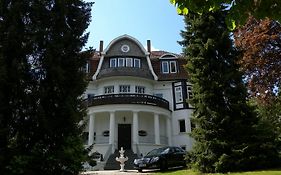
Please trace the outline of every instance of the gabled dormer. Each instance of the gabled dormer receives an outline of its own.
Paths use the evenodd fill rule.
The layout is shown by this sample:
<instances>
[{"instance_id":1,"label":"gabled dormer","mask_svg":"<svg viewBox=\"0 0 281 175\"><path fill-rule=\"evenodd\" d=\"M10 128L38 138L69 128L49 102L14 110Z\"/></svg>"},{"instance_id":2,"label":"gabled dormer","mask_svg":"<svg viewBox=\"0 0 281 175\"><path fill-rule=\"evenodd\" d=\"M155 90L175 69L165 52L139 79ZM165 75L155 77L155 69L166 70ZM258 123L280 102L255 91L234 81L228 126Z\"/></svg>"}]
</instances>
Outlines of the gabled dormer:
<instances>
[{"instance_id":1,"label":"gabled dormer","mask_svg":"<svg viewBox=\"0 0 281 175\"><path fill-rule=\"evenodd\" d=\"M154 72L149 58L149 52L147 52L140 42L134 38L128 35L123 35L110 42L110 43L104 51L101 51L101 56L97 70L92 78L93 80L100 79L108 77L121 76L131 76L145 78L155 80L159 79Z\"/></svg>"},{"instance_id":2,"label":"gabled dormer","mask_svg":"<svg viewBox=\"0 0 281 175\"><path fill-rule=\"evenodd\" d=\"M186 59L181 55L177 54L170 53L165 51L152 51L150 55L150 59L152 63L154 71L158 77L159 80L184 80L188 79L188 76L186 71L184 67L187 63Z\"/></svg>"},{"instance_id":3,"label":"gabled dormer","mask_svg":"<svg viewBox=\"0 0 281 175\"><path fill-rule=\"evenodd\" d=\"M179 72L178 61L177 56L173 54L166 54L162 55L159 59L160 59L160 62L161 74L175 74Z\"/></svg>"}]
</instances>

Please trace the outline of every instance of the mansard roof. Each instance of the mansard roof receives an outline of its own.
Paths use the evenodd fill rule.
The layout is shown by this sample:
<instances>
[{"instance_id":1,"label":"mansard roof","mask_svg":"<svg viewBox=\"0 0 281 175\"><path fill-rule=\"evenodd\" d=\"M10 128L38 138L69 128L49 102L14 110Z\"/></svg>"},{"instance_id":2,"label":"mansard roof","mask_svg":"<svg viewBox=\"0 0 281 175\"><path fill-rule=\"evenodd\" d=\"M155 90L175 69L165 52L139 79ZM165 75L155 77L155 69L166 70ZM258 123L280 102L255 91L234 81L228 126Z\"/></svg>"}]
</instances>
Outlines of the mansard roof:
<instances>
[{"instance_id":1,"label":"mansard roof","mask_svg":"<svg viewBox=\"0 0 281 175\"><path fill-rule=\"evenodd\" d=\"M185 58L182 56L177 54L178 57L174 58L177 59L178 63L179 70L178 73L170 74L162 74L161 71L161 59L160 59L164 54L171 53L164 51L152 51L150 54L150 59L153 69L155 73L158 77L158 80L162 81L167 80L172 80L187 79L188 77L188 75L184 67L185 66L187 62ZM100 59L101 55L100 54L98 51L96 51L89 60L90 62L90 76L94 76L92 75L96 72Z\"/></svg>"},{"instance_id":2,"label":"mansard roof","mask_svg":"<svg viewBox=\"0 0 281 175\"><path fill-rule=\"evenodd\" d=\"M99 73L102 68L102 65L105 59L115 56L122 57L127 57L125 56L134 57L138 57L144 59L148 63L149 69L155 80L159 80L161 81L187 79L188 75L184 67L187 62L182 55L169 52L165 51L152 51L148 52L141 44L138 40L128 35L123 35L113 40L112 40L105 50L95 51L89 59L89 63L90 69L89 78L94 76L94 79L98 78ZM165 74L161 73L161 61L165 61L168 60L176 60L178 65L178 73L171 73ZM116 49L127 43L129 43L132 48L129 52L120 52L120 49Z\"/></svg>"}]
</instances>

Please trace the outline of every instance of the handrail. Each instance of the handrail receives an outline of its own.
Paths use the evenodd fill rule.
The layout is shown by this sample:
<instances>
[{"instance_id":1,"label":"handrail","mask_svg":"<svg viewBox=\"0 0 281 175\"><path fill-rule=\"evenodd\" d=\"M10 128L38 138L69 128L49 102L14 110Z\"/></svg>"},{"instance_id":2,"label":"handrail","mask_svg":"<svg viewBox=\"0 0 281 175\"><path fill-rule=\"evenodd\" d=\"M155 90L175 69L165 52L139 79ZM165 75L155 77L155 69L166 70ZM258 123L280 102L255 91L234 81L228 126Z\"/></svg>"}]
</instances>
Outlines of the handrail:
<instances>
[{"instance_id":1,"label":"handrail","mask_svg":"<svg viewBox=\"0 0 281 175\"><path fill-rule=\"evenodd\" d=\"M104 156L104 161L108 161L107 160L112 152L112 144L110 144L107 151L106 152Z\"/></svg>"},{"instance_id":2,"label":"handrail","mask_svg":"<svg viewBox=\"0 0 281 175\"><path fill-rule=\"evenodd\" d=\"M164 108L169 110L169 102L166 100L162 98L155 96L147 94L142 94L125 93L121 94L111 94L95 96L88 98L87 103L88 106L94 106L110 104L139 104L156 106Z\"/></svg>"},{"instance_id":3,"label":"handrail","mask_svg":"<svg viewBox=\"0 0 281 175\"><path fill-rule=\"evenodd\" d=\"M142 157L141 156L140 153L141 155L138 144L136 144L136 153L138 157Z\"/></svg>"}]
</instances>

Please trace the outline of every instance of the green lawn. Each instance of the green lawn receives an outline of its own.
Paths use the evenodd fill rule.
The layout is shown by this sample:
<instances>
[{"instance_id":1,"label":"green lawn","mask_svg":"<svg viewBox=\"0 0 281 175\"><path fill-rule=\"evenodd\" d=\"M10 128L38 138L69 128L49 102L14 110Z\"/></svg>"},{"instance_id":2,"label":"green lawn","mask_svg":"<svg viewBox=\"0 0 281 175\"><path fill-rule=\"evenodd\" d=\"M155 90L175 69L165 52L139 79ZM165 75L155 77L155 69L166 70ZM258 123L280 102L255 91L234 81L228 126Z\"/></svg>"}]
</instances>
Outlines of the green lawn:
<instances>
[{"instance_id":1,"label":"green lawn","mask_svg":"<svg viewBox=\"0 0 281 175\"><path fill-rule=\"evenodd\" d=\"M159 172L155 174L172 175L226 175L224 174L218 173L208 174L204 174L197 172L195 172L191 170L174 170L176 171L160 172ZM281 175L281 170L268 170L264 171L259 171L249 172L233 173L227 173L227 175Z\"/></svg>"}]
</instances>

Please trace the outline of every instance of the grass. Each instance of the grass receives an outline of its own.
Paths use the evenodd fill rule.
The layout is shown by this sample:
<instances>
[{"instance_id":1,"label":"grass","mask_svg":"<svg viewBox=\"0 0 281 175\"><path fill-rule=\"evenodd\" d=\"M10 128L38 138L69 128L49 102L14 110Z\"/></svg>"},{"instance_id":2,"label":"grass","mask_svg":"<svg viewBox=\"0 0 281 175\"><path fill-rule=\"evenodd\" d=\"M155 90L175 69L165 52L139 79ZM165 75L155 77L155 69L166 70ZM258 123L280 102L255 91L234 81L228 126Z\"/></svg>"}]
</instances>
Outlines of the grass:
<instances>
[{"instance_id":1,"label":"grass","mask_svg":"<svg viewBox=\"0 0 281 175\"><path fill-rule=\"evenodd\" d=\"M281 175L281 170L272 170L258 171L248 172L232 173L223 174L219 173L215 173L207 174L201 173L186 169L182 169L184 170L178 170L163 172L158 172L155 174L172 175Z\"/></svg>"}]
</instances>

